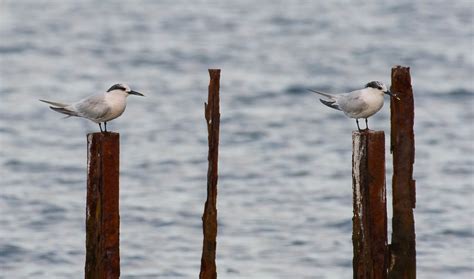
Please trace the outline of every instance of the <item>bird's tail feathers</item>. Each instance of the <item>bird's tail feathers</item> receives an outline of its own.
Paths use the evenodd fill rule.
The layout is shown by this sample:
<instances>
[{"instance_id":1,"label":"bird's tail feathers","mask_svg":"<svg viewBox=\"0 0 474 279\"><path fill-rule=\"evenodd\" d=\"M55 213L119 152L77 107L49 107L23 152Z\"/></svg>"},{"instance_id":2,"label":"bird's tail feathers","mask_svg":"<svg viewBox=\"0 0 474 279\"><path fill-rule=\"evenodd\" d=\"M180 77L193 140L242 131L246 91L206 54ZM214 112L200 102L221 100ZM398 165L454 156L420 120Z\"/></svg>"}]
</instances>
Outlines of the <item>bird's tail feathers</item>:
<instances>
[{"instance_id":1,"label":"bird's tail feathers","mask_svg":"<svg viewBox=\"0 0 474 279\"><path fill-rule=\"evenodd\" d=\"M337 110L341 110L339 106L337 105L335 101L328 101L321 99L320 98L321 103L322 103L327 106Z\"/></svg>"},{"instance_id":2,"label":"bird's tail feathers","mask_svg":"<svg viewBox=\"0 0 474 279\"><path fill-rule=\"evenodd\" d=\"M57 112L62 113L68 115L66 118L70 117L71 116L80 116L75 112L70 110L62 107L56 107L50 106L51 109Z\"/></svg>"},{"instance_id":3,"label":"bird's tail feathers","mask_svg":"<svg viewBox=\"0 0 474 279\"><path fill-rule=\"evenodd\" d=\"M341 110L337 103L336 104L336 99L333 95L326 93L310 89L307 89L312 92L320 95L326 98L328 100L320 99L321 103L322 103L327 106L337 110Z\"/></svg>"},{"instance_id":4,"label":"bird's tail feathers","mask_svg":"<svg viewBox=\"0 0 474 279\"><path fill-rule=\"evenodd\" d=\"M39 101L53 105L53 106L63 108L68 106L68 104L61 103L57 102L49 101L41 99Z\"/></svg>"},{"instance_id":5,"label":"bird's tail feathers","mask_svg":"<svg viewBox=\"0 0 474 279\"><path fill-rule=\"evenodd\" d=\"M314 90L310 89L307 89L312 92L323 96L329 99L334 100L334 96L333 96L330 94Z\"/></svg>"}]
</instances>

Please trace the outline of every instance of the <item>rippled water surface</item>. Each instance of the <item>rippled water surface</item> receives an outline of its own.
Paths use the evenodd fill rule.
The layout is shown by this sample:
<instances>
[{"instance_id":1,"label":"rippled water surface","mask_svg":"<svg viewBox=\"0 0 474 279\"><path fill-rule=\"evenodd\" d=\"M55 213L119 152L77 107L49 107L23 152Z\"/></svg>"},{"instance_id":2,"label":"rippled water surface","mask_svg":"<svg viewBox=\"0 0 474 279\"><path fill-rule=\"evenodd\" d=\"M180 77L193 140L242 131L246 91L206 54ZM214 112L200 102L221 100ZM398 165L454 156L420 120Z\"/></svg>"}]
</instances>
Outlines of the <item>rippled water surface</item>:
<instances>
[{"instance_id":1,"label":"rippled water surface","mask_svg":"<svg viewBox=\"0 0 474 279\"><path fill-rule=\"evenodd\" d=\"M471 1L401 1L368 5L361 1L285 1L70 1L2 0L0 4L0 166L1 170L0 219L0 278L82 278L85 257L86 133L98 131L97 124L81 119L63 119L37 99L74 101L120 82L128 83L135 89L146 94L146 98L130 97L127 110L122 117L109 123L109 129L121 132L121 250L122 278L196 278L199 272L202 240L201 218L206 191L207 155L207 135L202 105L207 98L208 68L221 68L221 130L217 264L220 278L352 278L352 245L351 132L356 124L338 112L322 106L306 88L337 92L359 88L372 79L390 83L390 67L398 64L410 66L415 93L416 119L415 125L417 198L416 219L418 278L472 278L473 274L473 115L473 5ZM370 120L371 128L384 131L389 145L389 105ZM387 150L387 182L390 187L391 157Z\"/></svg>"}]
</instances>

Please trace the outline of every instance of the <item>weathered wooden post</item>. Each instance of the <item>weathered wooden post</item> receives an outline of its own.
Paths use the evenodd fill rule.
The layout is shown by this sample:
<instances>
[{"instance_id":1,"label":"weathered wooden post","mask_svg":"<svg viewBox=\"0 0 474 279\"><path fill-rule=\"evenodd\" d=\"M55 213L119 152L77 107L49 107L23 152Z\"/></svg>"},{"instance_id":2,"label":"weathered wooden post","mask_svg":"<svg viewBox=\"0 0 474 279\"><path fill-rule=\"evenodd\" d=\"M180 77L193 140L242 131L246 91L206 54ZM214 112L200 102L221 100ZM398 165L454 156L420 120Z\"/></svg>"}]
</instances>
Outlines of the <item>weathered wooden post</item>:
<instances>
[{"instance_id":1,"label":"weathered wooden post","mask_svg":"<svg viewBox=\"0 0 474 279\"><path fill-rule=\"evenodd\" d=\"M87 135L88 147L88 169L87 192L86 227L86 252L85 275L85 279L111 279L120 278L119 231L119 133L114 133L106 132L104 133L92 133Z\"/></svg>"},{"instance_id":2,"label":"weathered wooden post","mask_svg":"<svg viewBox=\"0 0 474 279\"><path fill-rule=\"evenodd\" d=\"M217 192L218 170L218 153L219 137L220 115L220 100L219 96L220 78L220 69L209 69L210 78L210 82L208 90L208 104L205 103L205 116L208 132L208 143L209 147L208 160L207 189L207 198L202 218L203 222L203 234L204 234L200 273L199 278L206 279L217 278L216 263L215 264L216 252L217 222Z\"/></svg>"},{"instance_id":3,"label":"weathered wooden post","mask_svg":"<svg viewBox=\"0 0 474 279\"><path fill-rule=\"evenodd\" d=\"M386 189L385 182L385 139L383 131L377 131L366 130L353 132L353 150L352 165L353 187L353 204L354 208L353 225L353 278L360 278L369 279L376 278L387 278L387 266L388 262L387 241Z\"/></svg>"},{"instance_id":4,"label":"weathered wooden post","mask_svg":"<svg viewBox=\"0 0 474 279\"><path fill-rule=\"evenodd\" d=\"M390 253L389 278L406 279L412 279L416 278L416 252L414 216L413 211L416 202L415 191L416 184L413 178L413 167L415 155L414 138L414 101L409 68L407 67L397 66L392 68L391 83L391 91L397 94L400 100L391 100L391 151L393 155L393 171L392 184L393 198L392 241L390 245Z\"/></svg>"}]
</instances>

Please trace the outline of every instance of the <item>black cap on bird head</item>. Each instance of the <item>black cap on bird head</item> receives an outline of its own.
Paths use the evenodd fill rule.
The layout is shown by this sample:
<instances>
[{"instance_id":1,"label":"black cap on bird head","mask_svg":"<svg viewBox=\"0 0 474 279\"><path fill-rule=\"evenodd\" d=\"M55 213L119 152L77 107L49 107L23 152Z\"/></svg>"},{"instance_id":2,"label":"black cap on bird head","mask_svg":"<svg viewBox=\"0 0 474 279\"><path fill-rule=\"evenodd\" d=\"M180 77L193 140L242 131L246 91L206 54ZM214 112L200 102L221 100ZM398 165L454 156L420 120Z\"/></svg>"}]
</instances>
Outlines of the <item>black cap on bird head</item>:
<instances>
[{"instance_id":1,"label":"black cap on bird head","mask_svg":"<svg viewBox=\"0 0 474 279\"><path fill-rule=\"evenodd\" d=\"M118 90L127 91L127 87L129 87L123 84L115 84L106 91L108 92L115 90Z\"/></svg>"},{"instance_id":2,"label":"black cap on bird head","mask_svg":"<svg viewBox=\"0 0 474 279\"><path fill-rule=\"evenodd\" d=\"M141 93L136 91L131 90L129 86L125 84L115 84L106 91L109 92L116 90L120 90L132 95L145 96Z\"/></svg>"},{"instance_id":3,"label":"black cap on bird head","mask_svg":"<svg viewBox=\"0 0 474 279\"><path fill-rule=\"evenodd\" d=\"M372 81L368 83L367 83L365 87L368 88L372 88L380 90L384 93L391 96L392 97L397 98L395 99L400 100L400 98L395 94L389 91L387 87L384 83L377 81Z\"/></svg>"},{"instance_id":4,"label":"black cap on bird head","mask_svg":"<svg viewBox=\"0 0 474 279\"><path fill-rule=\"evenodd\" d=\"M383 82L376 81L372 81L368 83L365 86L367 89L368 87L380 90L383 90L384 92L384 86L386 90L386 88L385 84L381 83Z\"/></svg>"}]
</instances>

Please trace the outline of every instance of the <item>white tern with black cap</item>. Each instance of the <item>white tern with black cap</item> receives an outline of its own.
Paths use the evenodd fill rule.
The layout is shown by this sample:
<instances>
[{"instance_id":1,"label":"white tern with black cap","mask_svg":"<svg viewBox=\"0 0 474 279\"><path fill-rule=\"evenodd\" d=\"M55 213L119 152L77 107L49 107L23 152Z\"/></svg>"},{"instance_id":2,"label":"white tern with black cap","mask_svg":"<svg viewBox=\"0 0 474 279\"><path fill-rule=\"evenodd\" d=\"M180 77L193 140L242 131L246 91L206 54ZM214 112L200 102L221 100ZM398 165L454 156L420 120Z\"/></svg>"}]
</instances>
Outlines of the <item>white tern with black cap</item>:
<instances>
[{"instance_id":1,"label":"white tern with black cap","mask_svg":"<svg viewBox=\"0 0 474 279\"><path fill-rule=\"evenodd\" d=\"M399 98L388 90L386 85L378 81L373 81L366 84L365 88L347 93L335 94L330 94L309 89L309 91L319 94L324 97L320 101L327 106L337 110L341 110L347 116L351 118L355 118L356 120L358 130L361 131L358 120L364 117L366 125L366 129L368 129L368 117L372 116L381 109L384 103L384 93L399 100Z\"/></svg>"},{"instance_id":2,"label":"white tern with black cap","mask_svg":"<svg viewBox=\"0 0 474 279\"><path fill-rule=\"evenodd\" d=\"M72 104L67 104L44 100L39 100L52 105L50 108L55 111L65 114L69 117L73 116L85 118L99 124L100 131L103 132L101 123L104 123L104 131L107 132L107 122L121 116L126 107L126 100L129 95L145 96L143 94L136 91L131 90L129 86L125 84L115 84L105 92L90 96Z\"/></svg>"}]
</instances>

